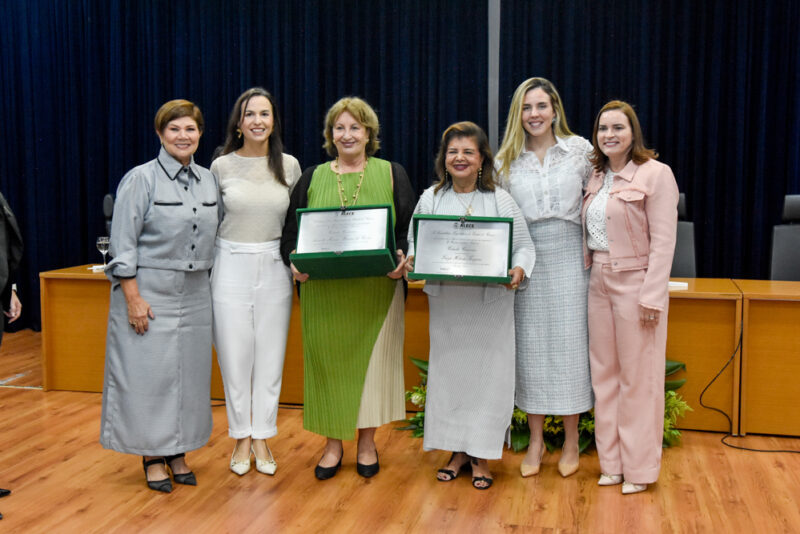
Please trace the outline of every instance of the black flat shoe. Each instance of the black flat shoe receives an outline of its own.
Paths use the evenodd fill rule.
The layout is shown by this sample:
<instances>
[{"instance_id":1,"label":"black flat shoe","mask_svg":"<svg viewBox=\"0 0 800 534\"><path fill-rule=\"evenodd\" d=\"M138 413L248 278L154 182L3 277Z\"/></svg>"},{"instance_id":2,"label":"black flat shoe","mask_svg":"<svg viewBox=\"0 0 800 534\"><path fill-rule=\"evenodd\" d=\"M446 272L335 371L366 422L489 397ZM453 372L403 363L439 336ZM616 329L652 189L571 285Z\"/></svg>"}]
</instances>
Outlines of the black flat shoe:
<instances>
[{"instance_id":1,"label":"black flat shoe","mask_svg":"<svg viewBox=\"0 0 800 534\"><path fill-rule=\"evenodd\" d=\"M338 462L336 465L329 467L323 467L318 464L315 468L315 475L318 480L326 480L331 478L335 476L340 468L342 461L342 457L340 457Z\"/></svg>"},{"instance_id":2,"label":"black flat shoe","mask_svg":"<svg viewBox=\"0 0 800 534\"><path fill-rule=\"evenodd\" d=\"M379 472L380 467L378 459L378 454L376 450L376 462L368 465L357 462L357 473L361 476L365 478L371 478Z\"/></svg>"},{"instance_id":3,"label":"black flat shoe","mask_svg":"<svg viewBox=\"0 0 800 534\"><path fill-rule=\"evenodd\" d=\"M443 482L449 482L457 478L461 471L465 470L465 468L470 464L468 455L467 457L467 461L461 464L458 470L454 470L445 468L440 469L437 471L437 480ZM461 454L458 452L453 452L451 456L446 465L450 465L456 454ZM447 478L439 478L438 474L443 474Z\"/></svg>"},{"instance_id":4,"label":"black flat shoe","mask_svg":"<svg viewBox=\"0 0 800 534\"><path fill-rule=\"evenodd\" d=\"M163 463L166 468L166 460L162 457L158 458L154 458L148 461L143 456L143 466L148 487L152 490L168 493L172 492L172 485L169 478L153 481L147 480L147 469L149 466Z\"/></svg>"},{"instance_id":5,"label":"black flat shoe","mask_svg":"<svg viewBox=\"0 0 800 534\"><path fill-rule=\"evenodd\" d=\"M175 482L179 484L197 486L197 481L194 473L191 471L187 473L180 474L176 474L173 469L171 463L176 459L184 457L186 453L181 453L179 454L165 457L165 461L169 467L170 471Z\"/></svg>"},{"instance_id":6,"label":"black flat shoe","mask_svg":"<svg viewBox=\"0 0 800 534\"><path fill-rule=\"evenodd\" d=\"M10 494L11 492L11 490L5 489L0 488L0 497L4 497Z\"/></svg>"}]
</instances>

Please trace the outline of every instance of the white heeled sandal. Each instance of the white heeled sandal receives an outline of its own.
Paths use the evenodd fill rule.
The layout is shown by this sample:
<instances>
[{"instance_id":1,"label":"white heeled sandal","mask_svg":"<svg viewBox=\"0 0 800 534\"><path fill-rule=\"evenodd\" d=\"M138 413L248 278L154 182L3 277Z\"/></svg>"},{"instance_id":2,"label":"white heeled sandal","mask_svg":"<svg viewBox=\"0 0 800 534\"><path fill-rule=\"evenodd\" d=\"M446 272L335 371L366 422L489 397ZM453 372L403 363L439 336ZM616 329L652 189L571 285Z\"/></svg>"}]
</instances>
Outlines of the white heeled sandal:
<instances>
[{"instance_id":1,"label":"white heeled sandal","mask_svg":"<svg viewBox=\"0 0 800 534\"><path fill-rule=\"evenodd\" d=\"M250 471L251 467L251 463L250 454L246 460L235 460L234 456L236 452L236 447L231 455L230 466L230 470L240 476L245 474Z\"/></svg>"},{"instance_id":2,"label":"white heeled sandal","mask_svg":"<svg viewBox=\"0 0 800 534\"><path fill-rule=\"evenodd\" d=\"M254 449L251 446L251 453L255 456L256 460L256 467L258 472L269 475L274 475L277 469L277 464L268 445L265 445L269 454L269 459L262 459L258 457L255 453Z\"/></svg>"}]
</instances>

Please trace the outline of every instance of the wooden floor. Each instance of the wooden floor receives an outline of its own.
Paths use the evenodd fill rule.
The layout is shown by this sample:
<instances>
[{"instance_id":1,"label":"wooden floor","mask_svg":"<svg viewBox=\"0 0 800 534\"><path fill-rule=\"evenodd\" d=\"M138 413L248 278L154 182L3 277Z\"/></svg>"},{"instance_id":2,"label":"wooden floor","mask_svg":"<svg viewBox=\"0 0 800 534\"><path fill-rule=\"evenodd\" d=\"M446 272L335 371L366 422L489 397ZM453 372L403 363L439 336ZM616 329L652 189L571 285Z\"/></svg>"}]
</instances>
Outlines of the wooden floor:
<instances>
[{"instance_id":1,"label":"wooden floor","mask_svg":"<svg viewBox=\"0 0 800 534\"><path fill-rule=\"evenodd\" d=\"M214 428L209 444L188 456L200 482L198 487L178 486L169 496L146 489L139 458L102 449L98 442L101 394L0 387L0 487L12 488L13 494L0 500L0 532L156 532L303 532L389 533L402 532L523 532L527 533L800 532L800 454L766 454L734 450L719 444L720 434L685 432L683 446L665 450L660 481L645 493L622 497L619 486L602 488L595 485L599 470L596 453L582 456L580 473L563 480L556 471L558 454L546 455L540 476L523 480L517 473L523 455L507 452L502 462L490 462L496 481L489 491L473 490L466 475L448 484L435 481L435 470L447 460L446 452L422 452L422 442L388 424L376 433L382 471L370 481L356 475L354 443L346 443L343 470L333 479L319 483L312 472L320 454L324 439L302 429L302 410L285 406L279 411L279 436L269 441L279 466L274 478L254 471L240 478L227 469L233 441L227 437L225 408L213 407ZM800 450L800 439L749 436L734 441L752 447ZM0 360L5 359L11 339L4 339Z\"/></svg>"}]
</instances>

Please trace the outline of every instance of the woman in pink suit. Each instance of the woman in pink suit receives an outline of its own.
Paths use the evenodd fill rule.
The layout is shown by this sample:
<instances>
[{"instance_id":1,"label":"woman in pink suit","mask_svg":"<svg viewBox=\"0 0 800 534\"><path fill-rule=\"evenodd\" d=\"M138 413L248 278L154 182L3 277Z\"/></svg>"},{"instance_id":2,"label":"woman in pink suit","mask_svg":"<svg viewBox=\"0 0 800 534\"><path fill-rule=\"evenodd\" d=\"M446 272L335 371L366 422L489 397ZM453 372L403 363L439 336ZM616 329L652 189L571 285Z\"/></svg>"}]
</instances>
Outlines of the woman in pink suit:
<instances>
[{"instance_id":1,"label":"woman in pink suit","mask_svg":"<svg viewBox=\"0 0 800 534\"><path fill-rule=\"evenodd\" d=\"M672 171L667 165L657 162L657 153L645 147L637 115L628 103L611 100L600 111L594 123L592 160L594 172L587 186L582 209L585 263L591 267L588 302L589 347L592 384L595 395L595 437L602 474L597 484L603 486L622 484L622 494L641 492L657 480L660 468L664 404L664 375L668 301L668 282L676 239L678 190Z\"/></svg>"}]
</instances>

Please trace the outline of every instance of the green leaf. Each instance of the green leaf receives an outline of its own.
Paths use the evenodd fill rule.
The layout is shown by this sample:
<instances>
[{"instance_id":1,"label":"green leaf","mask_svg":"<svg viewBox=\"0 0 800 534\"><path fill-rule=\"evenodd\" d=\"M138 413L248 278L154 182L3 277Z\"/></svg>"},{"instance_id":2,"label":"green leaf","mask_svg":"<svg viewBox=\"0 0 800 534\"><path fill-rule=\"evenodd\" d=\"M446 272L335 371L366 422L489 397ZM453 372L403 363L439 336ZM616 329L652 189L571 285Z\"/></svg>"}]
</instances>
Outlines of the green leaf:
<instances>
[{"instance_id":1,"label":"green leaf","mask_svg":"<svg viewBox=\"0 0 800 534\"><path fill-rule=\"evenodd\" d=\"M412 357L408 358L411 360L413 364L419 368L422 371L426 373L428 372L428 361L424 360L417 359Z\"/></svg>"},{"instance_id":2,"label":"green leaf","mask_svg":"<svg viewBox=\"0 0 800 534\"><path fill-rule=\"evenodd\" d=\"M520 428L511 428L511 443L512 449L516 452L522 451L528 447L530 440L530 431L528 427Z\"/></svg>"},{"instance_id":3,"label":"green leaf","mask_svg":"<svg viewBox=\"0 0 800 534\"><path fill-rule=\"evenodd\" d=\"M669 376L681 370L687 369L685 363L677 361L670 360L666 360L665 371L665 376Z\"/></svg>"},{"instance_id":4,"label":"green leaf","mask_svg":"<svg viewBox=\"0 0 800 534\"><path fill-rule=\"evenodd\" d=\"M676 380L671 380L665 381L665 391L672 391L678 389L686 383L686 379L680 379Z\"/></svg>"},{"instance_id":5,"label":"green leaf","mask_svg":"<svg viewBox=\"0 0 800 534\"><path fill-rule=\"evenodd\" d=\"M594 437L593 434L587 433L579 433L579 453L583 453L587 448L589 448L594 441Z\"/></svg>"}]
</instances>

